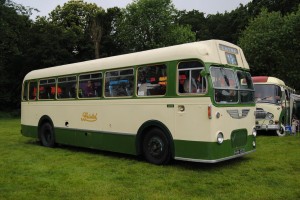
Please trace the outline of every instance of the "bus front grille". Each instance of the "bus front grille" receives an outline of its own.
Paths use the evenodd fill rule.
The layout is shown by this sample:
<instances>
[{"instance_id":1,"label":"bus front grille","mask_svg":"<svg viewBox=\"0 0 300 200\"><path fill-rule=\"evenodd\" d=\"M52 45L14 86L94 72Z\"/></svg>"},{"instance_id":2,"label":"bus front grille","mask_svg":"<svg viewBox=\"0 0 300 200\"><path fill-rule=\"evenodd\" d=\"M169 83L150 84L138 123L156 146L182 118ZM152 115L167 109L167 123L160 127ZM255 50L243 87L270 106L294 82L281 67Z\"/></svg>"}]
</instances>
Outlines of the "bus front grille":
<instances>
[{"instance_id":1,"label":"bus front grille","mask_svg":"<svg viewBox=\"0 0 300 200\"><path fill-rule=\"evenodd\" d=\"M237 129L239 130L234 130L231 134L231 144L233 148L241 147L246 145L247 141L247 130L245 129Z\"/></svg>"},{"instance_id":2,"label":"bus front grille","mask_svg":"<svg viewBox=\"0 0 300 200\"><path fill-rule=\"evenodd\" d=\"M256 119L265 119L266 117L267 112L265 111L261 108L257 108L255 112L255 115Z\"/></svg>"}]
</instances>

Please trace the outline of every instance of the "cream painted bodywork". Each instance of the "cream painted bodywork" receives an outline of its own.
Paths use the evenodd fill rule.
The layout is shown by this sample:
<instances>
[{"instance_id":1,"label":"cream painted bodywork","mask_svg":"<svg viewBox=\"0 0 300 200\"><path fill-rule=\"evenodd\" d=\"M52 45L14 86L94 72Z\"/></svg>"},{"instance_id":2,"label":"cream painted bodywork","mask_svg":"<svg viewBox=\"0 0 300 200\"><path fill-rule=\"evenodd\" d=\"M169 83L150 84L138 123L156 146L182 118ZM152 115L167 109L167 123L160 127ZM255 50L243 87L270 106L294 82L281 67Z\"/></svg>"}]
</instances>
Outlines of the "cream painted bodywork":
<instances>
[{"instance_id":1,"label":"cream painted bodywork","mask_svg":"<svg viewBox=\"0 0 300 200\"><path fill-rule=\"evenodd\" d=\"M265 111L273 114L274 116L273 120L272 118L273 124L269 123L271 119L260 119L256 121L258 121L258 125L260 125L260 128L258 129L269 130L277 130L280 128L278 124L275 124L275 120L279 121L280 115L282 111L281 105L279 105L268 103L257 103L256 106L257 108L261 108Z\"/></svg>"},{"instance_id":2,"label":"cream painted bodywork","mask_svg":"<svg viewBox=\"0 0 300 200\"><path fill-rule=\"evenodd\" d=\"M95 71L125 67L136 66L147 64L164 62L168 61L188 59L199 59L205 62L224 64L228 64L226 58L224 51L219 48L219 45L225 45L229 47L237 49L239 54L236 55L238 66L242 68L249 69L249 66L247 62L243 53L242 49L235 45L221 40L206 40L208 41L203 41L178 45L174 46L156 49L134 53L122 55L88 61L54 67L38 70L33 71L27 74L24 80L45 78L46 77L52 77L64 75Z\"/></svg>"},{"instance_id":3,"label":"cream painted bodywork","mask_svg":"<svg viewBox=\"0 0 300 200\"><path fill-rule=\"evenodd\" d=\"M258 119L257 122L257 126L258 130L277 130L281 129L279 124L275 124L275 121L280 121L280 116L284 108L289 106L289 102L285 99L281 99L281 104L261 103L256 103L256 107L262 109L266 112L272 113L274 116L273 120L272 118L273 123L269 123L271 119ZM294 91L290 87L286 86L284 82L281 80L275 77L268 77L267 81L266 82L262 82L254 83L252 84L258 85L262 84L263 85L276 85L280 87L283 94L285 89L287 90Z\"/></svg>"},{"instance_id":4,"label":"cream painted bodywork","mask_svg":"<svg viewBox=\"0 0 300 200\"><path fill-rule=\"evenodd\" d=\"M216 107L212 106L212 119L208 119L208 106L212 104L210 97L165 98L161 97L155 98L102 99L94 100L64 100L42 101L22 101L21 124L31 126L38 126L38 123L42 116L47 115L52 119L55 128L61 128L73 130L76 129L135 135L143 123L152 120L157 120L164 124L169 130L172 135L173 139L180 140L216 142L216 138L219 131L223 132L225 140L230 139L230 135L233 130L240 129L247 129L248 135L252 135L252 129L255 124L254 111L255 107ZM238 53L236 56L238 68L250 69L244 55L242 49L237 46L227 42L219 40L209 40L185 44L118 56L71 64L32 71L25 76L24 81L38 79L97 71L150 64L189 59L197 59L201 60L205 63L214 63L227 65L227 60L225 55L225 51L220 49L220 45L224 45L236 49ZM248 109L250 110L247 116L241 119L233 119L226 111L230 109ZM220 112L220 118L216 118L216 112ZM178 109L184 105L184 112Z\"/></svg>"},{"instance_id":5,"label":"cream painted bodywork","mask_svg":"<svg viewBox=\"0 0 300 200\"><path fill-rule=\"evenodd\" d=\"M93 100L68 101L22 102L22 119L21 123L24 125L37 126L40 119L43 115L48 115L53 121L54 126L57 128L86 130L122 134L136 135L143 123L152 120L157 120L164 124L169 130L172 135L173 139L180 140L215 142L219 131L223 132L225 140L230 139L231 131L242 128L247 128L248 135L252 135L252 130L255 123L254 111L254 107L244 108L246 107L216 107L212 106L212 119L208 119L208 113L207 109L211 102L209 97L204 97L200 98L163 98L153 99L147 98L143 99ZM241 119L233 119L226 111L232 109L248 109L250 110L247 116ZM84 113L88 113L91 116L96 116L97 120L91 122L84 120ZM185 110L183 112L179 110L179 106L184 106ZM218 111L220 114L220 118L215 117ZM175 105L169 108L168 105ZM66 121L69 124L66 126Z\"/></svg>"}]
</instances>

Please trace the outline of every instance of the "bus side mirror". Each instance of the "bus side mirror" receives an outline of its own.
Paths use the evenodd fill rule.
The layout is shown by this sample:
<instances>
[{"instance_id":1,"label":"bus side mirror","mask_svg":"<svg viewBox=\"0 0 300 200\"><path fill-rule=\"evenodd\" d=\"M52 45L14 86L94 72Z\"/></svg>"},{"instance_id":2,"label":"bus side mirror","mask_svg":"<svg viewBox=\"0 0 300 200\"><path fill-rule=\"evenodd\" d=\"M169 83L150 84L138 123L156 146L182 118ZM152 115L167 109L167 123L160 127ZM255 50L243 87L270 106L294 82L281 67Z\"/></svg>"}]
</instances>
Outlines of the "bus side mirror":
<instances>
[{"instance_id":1,"label":"bus side mirror","mask_svg":"<svg viewBox=\"0 0 300 200\"><path fill-rule=\"evenodd\" d=\"M203 69L202 71L201 69L200 75L203 77L207 76L208 74L209 76L209 72L207 72Z\"/></svg>"}]
</instances>

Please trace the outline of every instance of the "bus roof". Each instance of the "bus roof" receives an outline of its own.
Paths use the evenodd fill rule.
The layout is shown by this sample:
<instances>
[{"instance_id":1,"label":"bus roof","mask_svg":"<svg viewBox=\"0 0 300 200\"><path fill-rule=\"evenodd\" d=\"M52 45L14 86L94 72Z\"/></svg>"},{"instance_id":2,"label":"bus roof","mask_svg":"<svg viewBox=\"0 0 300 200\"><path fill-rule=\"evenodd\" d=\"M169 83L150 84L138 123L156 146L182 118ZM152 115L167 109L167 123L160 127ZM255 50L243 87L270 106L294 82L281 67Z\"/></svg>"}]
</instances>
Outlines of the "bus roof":
<instances>
[{"instance_id":1,"label":"bus roof","mask_svg":"<svg viewBox=\"0 0 300 200\"><path fill-rule=\"evenodd\" d=\"M253 76L252 79L254 84L264 84L262 83L269 84L275 84L283 86L285 86L285 83L281 80L275 77L265 76Z\"/></svg>"},{"instance_id":2,"label":"bus roof","mask_svg":"<svg viewBox=\"0 0 300 200\"><path fill-rule=\"evenodd\" d=\"M33 79L79 73L95 71L106 69L110 69L148 64L159 63L168 61L188 59L200 59L206 63L228 64L230 58L226 57L225 52L227 54L234 54L236 58L237 66L246 69L250 69L241 48L228 42L220 40L208 40L206 41L202 41L184 44L161 48L133 53L110 57L64 65L32 71L26 75L24 80Z\"/></svg>"}]
</instances>

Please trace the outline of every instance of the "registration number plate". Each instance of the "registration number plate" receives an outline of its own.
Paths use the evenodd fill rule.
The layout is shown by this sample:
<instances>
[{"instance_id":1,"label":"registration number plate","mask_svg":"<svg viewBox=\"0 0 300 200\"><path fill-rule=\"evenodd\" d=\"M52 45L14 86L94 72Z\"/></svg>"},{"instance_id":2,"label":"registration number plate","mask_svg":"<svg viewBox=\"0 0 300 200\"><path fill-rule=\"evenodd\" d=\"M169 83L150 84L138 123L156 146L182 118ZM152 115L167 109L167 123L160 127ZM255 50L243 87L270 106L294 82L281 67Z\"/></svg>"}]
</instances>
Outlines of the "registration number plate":
<instances>
[{"instance_id":1,"label":"registration number plate","mask_svg":"<svg viewBox=\"0 0 300 200\"><path fill-rule=\"evenodd\" d=\"M245 153L245 149L241 148L243 149L237 149L234 151L234 155L242 154Z\"/></svg>"}]
</instances>

